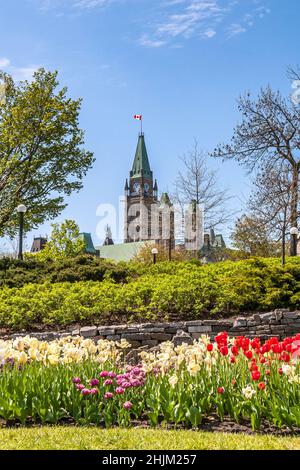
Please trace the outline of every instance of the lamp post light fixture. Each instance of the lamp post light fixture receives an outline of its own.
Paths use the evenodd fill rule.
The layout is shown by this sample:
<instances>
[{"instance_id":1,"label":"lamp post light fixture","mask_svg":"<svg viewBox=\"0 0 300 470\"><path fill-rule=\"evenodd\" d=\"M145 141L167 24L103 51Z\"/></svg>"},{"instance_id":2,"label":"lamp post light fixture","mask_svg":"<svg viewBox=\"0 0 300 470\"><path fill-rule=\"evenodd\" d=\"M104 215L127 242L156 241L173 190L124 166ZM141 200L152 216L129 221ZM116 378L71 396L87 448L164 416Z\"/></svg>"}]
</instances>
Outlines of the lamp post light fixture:
<instances>
[{"instance_id":1,"label":"lamp post light fixture","mask_svg":"<svg viewBox=\"0 0 300 470\"><path fill-rule=\"evenodd\" d=\"M290 229L291 241L291 256L297 256L297 244L299 231L297 227L293 227Z\"/></svg>"},{"instance_id":2,"label":"lamp post light fixture","mask_svg":"<svg viewBox=\"0 0 300 470\"><path fill-rule=\"evenodd\" d=\"M158 253L158 249L157 248L153 248L151 251L153 258L153 264L156 264L156 258Z\"/></svg>"},{"instance_id":3,"label":"lamp post light fixture","mask_svg":"<svg viewBox=\"0 0 300 470\"><path fill-rule=\"evenodd\" d=\"M27 209L25 205L22 204L17 207L17 211L19 214L19 238L18 255L18 259L23 260L23 241L24 221L24 214L26 213Z\"/></svg>"}]
</instances>

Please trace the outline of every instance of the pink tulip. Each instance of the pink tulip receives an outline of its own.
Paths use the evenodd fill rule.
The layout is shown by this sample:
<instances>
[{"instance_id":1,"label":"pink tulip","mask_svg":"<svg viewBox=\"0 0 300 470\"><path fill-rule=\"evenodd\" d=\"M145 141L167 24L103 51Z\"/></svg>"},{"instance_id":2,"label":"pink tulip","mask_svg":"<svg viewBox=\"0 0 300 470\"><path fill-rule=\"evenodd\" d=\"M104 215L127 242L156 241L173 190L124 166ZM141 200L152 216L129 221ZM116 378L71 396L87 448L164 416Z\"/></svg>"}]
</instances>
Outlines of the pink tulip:
<instances>
[{"instance_id":1,"label":"pink tulip","mask_svg":"<svg viewBox=\"0 0 300 470\"><path fill-rule=\"evenodd\" d=\"M130 388L131 387L131 383L127 382L123 382L122 387L126 389L126 388Z\"/></svg>"},{"instance_id":2,"label":"pink tulip","mask_svg":"<svg viewBox=\"0 0 300 470\"><path fill-rule=\"evenodd\" d=\"M104 385L107 386L112 385L113 381L111 379L107 379L104 381Z\"/></svg>"},{"instance_id":3,"label":"pink tulip","mask_svg":"<svg viewBox=\"0 0 300 470\"><path fill-rule=\"evenodd\" d=\"M90 384L92 387L95 386L99 385L99 380L96 378L95 378L91 380L90 383Z\"/></svg>"},{"instance_id":4,"label":"pink tulip","mask_svg":"<svg viewBox=\"0 0 300 470\"><path fill-rule=\"evenodd\" d=\"M85 387L83 384L82 384L76 384L76 389L80 391L86 388Z\"/></svg>"},{"instance_id":5,"label":"pink tulip","mask_svg":"<svg viewBox=\"0 0 300 470\"><path fill-rule=\"evenodd\" d=\"M123 405L123 408L127 410L131 409L133 405L132 404L130 401L126 401Z\"/></svg>"},{"instance_id":6,"label":"pink tulip","mask_svg":"<svg viewBox=\"0 0 300 470\"><path fill-rule=\"evenodd\" d=\"M108 371L103 371L99 374L100 376L101 377L103 378L108 376Z\"/></svg>"}]
</instances>

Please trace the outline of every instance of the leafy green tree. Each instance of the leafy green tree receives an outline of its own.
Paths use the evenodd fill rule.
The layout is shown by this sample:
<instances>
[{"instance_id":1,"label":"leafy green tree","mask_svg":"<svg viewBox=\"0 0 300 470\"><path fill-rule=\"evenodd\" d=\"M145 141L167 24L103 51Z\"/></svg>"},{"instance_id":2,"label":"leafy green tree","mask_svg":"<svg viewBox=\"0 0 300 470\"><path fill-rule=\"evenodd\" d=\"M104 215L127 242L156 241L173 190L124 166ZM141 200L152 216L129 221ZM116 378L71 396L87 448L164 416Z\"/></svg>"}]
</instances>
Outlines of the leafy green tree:
<instances>
[{"instance_id":1,"label":"leafy green tree","mask_svg":"<svg viewBox=\"0 0 300 470\"><path fill-rule=\"evenodd\" d=\"M274 241L270 237L269 232L264 222L252 215L245 215L238 219L231 237L234 248L238 249L241 253L245 253L251 256L260 256L265 257L276 256L278 253L278 247Z\"/></svg>"},{"instance_id":2,"label":"leafy green tree","mask_svg":"<svg viewBox=\"0 0 300 470\"><path fill-rule=\"evenodd\" d=\"M74 257L83 252L85 247L85 243L79 236L80 231L78 226L75 221L67 219L60 224L52 224L52 231L50 239L47 243L43 250L41 250L38 254L34 255L41 259L47 259L60 260L63 258L70 258Z\"/></svg>"},{"instance_id":3,"label":"leafy green tree","mask_svg":"<svg viewBox=\"0 0 300 470\"><path fill-rule=\"evenodd\" d=\"M79 113L81 106L81 99L73 100L67 96L67 88L58 89L57 72L49 72L42 68L35 72L32 82L25 81L15 84L11 76L0 72L0 81L4 92L0 104L0 236L14 234L17 223L17 215L15 209L19 203L25 204L28 209L25 220L25 229L29 230L42 223L47 219L54 219L66 206L65 197L82 188L82 180L93 163L94 159L91 152L84 150L84 133L79 126Z\"/></svg>"}]
</instances>

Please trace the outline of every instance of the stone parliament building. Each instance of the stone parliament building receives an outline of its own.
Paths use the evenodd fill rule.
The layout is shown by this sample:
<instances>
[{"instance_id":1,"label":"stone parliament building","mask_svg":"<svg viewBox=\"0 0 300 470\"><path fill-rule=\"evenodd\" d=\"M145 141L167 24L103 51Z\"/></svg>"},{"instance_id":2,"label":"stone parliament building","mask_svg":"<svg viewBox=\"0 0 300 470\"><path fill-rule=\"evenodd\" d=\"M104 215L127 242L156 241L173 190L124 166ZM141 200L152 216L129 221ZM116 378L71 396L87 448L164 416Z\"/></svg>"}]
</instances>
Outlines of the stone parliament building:
<instances>
[{"instance_id":1,"label":"stone parliament building","mask_svg":"<svg viewBox=\"0 0 300 470\"><path fill-rule=\"evenodd\" d=\"M173 205L167 193L163 193L159 199L158 194L158 186L157 181L153 176L146 147L144 132L139 134L135 155L129 176L126 180L124 189L125 193L124 216L124 243L120 244L114 244L109 229L106 235L105 240L103 245L97 248L100 252L100 257L108 258L118 260L128 260L135 256L141 248L147 244L162 244L167 249L171 250L175 248L175 218Z\"/></svg>"},{"instance_id":2,"label":"stone parliament building","mask_svg":"<svg viewBox=\"0 0 300 470\"><path fill-rule=\"evenodd\" d=\"M115 244L113 240L113 236L108 226L103 244L95 247L90 233L81 233L80 237L85 241L86 253L117 261L126 261L131 259L146 245L163 245L166 250L173 250L187 247L189 239L184 238L180 240L176 239L175 223L185 225L186 221L175 221L175 210L169 195L165 191L159 198L157 181L153 176L146 147L144 132L139 132L136 150L131 170L125 183L124 225L123 243ZM224 248L225 244L222 235L215 235L212 230L209 234L205 234L203 240L198 240L199 250L203 246L205 257L213 245ZM195 233L203 233L196 213L196 203L191 200L191 226ZM38 236L33 242L31 251L36 252L41 250L48 240Z\"/></svg>"}]
</instances>

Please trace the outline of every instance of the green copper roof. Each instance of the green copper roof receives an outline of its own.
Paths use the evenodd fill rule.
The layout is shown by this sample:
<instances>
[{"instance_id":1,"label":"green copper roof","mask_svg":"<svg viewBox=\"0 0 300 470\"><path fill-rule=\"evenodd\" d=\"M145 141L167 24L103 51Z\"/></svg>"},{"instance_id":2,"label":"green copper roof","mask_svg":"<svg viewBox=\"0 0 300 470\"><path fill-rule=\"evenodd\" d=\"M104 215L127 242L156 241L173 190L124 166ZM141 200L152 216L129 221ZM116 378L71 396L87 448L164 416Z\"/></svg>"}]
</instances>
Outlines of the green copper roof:
<instances>
[{"instance_id":1,"label":"green copper roof","mask_svg":"<svg viewBox=\"0 0 300 470\"><path fill-rule=\"evenodd\" d=\"M152 171L151 171L148 157L145 143L144 134L140 134L139 137L134 161L133 165L132 170L130 173L130 177L139 177L143 176L147 177L152 178Z\"/></svg>"},{"instance_id":2,"label":"green copper roof","mask_svg":"<svg viewBox=\"0 0 300 470\"><path fill-rule=\"evenodd\" d=\"M215 240L214 244L217 248L218 247L226 248L226 245L222 235L220 234L219 234L215 236Z\"/></svg>"},{"instance_id":3,"label":"green copper roof","mask_svg":"<svg viewBox=\"0 0 300 470\"><path fill-rule=\"evenodd\" d=\"M172 204L169 197L168 193L164 192L164 194L163 192L160 200L160 203L163 204L171 206Z\"/></svg>"},{"instance_id":4,"label":"green copper roof","mask_svg":"<svg viewBox=\"0 0 300 470\"><path fill-rule=\"evenodd\" d=\"M108 259L116 261L128 261L132 259L136 255L137 255L142 247L149 243L155 243L154 241L150 241L146 242L142 241L141 242L137 242L118 244L114 245L102 246L97 247L100 251L100 258Z\"/></svg>"},{"instance_id":5,"label":"green copper roof","mask_svg":"<svg viewBox=\"0 0 300 470\"><path fill-rule=\"evenodd\" d=\"M96 250L93 244L92 238L90 233L80 233L79 236L79 238L85 242L85 252L89 254L96 254Z\"/></svg>"}]
</instances>

